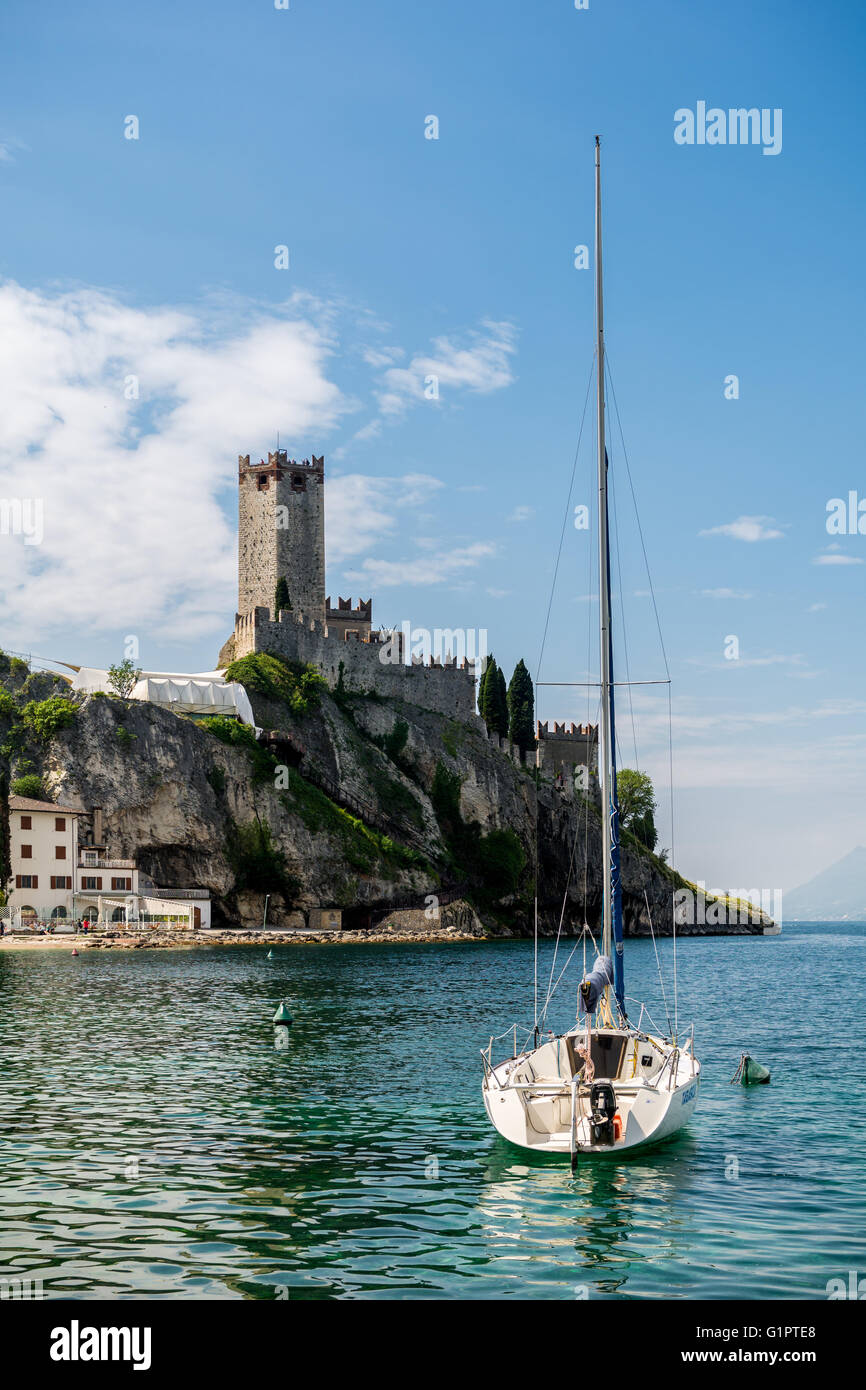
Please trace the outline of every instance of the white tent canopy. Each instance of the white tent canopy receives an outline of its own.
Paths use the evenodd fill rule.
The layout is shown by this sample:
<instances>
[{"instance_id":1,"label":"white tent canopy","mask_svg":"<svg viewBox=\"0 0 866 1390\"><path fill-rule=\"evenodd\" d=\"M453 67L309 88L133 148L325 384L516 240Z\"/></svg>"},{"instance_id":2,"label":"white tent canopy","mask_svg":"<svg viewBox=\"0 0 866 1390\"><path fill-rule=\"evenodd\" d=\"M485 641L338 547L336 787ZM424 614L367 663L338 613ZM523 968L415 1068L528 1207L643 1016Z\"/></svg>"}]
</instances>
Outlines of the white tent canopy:
<instances>
[{"instance_id":1,"label":"white tent canopy","mask_svg":"<svg viewBox=\"0 0 866 1390\"><path fill-rule=\"evenodd\" d=\"M143 672L130 697L170 708L178 706L190 712L235 714L243 723L256 727L250 701L245 688L238 682L226 682L221 671L190 674L158 672ZM82 667L76 673L72 682L72 689L88 694L99 692L111 693L107 670Z\"/></svg>"}]
</instances>

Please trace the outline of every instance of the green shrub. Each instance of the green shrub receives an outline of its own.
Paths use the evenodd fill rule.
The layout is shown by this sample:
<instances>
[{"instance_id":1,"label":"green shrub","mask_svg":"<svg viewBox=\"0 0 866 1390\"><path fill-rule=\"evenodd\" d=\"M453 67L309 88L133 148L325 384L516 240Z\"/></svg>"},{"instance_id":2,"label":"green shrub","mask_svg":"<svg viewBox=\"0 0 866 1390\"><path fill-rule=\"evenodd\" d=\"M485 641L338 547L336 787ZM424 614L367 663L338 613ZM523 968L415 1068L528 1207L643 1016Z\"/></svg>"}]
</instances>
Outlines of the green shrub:
<instances>
[{"instance_id":1,"label":"green shrub","mask_svg":"<svg viewBox=\"0 0 866 1390\"><path fill-rule=\"evenodd\" d=\"M478 875L480 880L479 888L483 897L493 902L516 894L526 861L525 853L517 836L511 829L497 829L479 838L476 854Z\"/></svg>"},{"instance_id":2,"label":"green shrub","mask_svg":"<svg viewBox=\"0 0 866 1390\"><path fill-rule=\"evenodd\" d=\"M441 761L437 763L430 794L431 803L438 820L446 832L456 830L462 823L459 806L461 779L457 773L451 773Z\"/></svg>"},{"instance_id":3,"label":"green shrub","mask_svg":"<svg viewBox=\"0 0 866 1390\"><path fill-rule=\"evenodd\" d=\"M407 867L424 865L423 857L415 851L394 841L388 836L372 828L330 799L324 791L308 781L294 768L288 768L289 786L282 796L287 808L297 814L312 834L329 833L340 839L345 857L351 867L362 873L369 873L379 865Z\"/></svg>"},{"instance_id":4,"label":"green shrub","mask_svg":"<svg viewBox=\"0 0 866 1390\"><path fill-rule=\"evenodd\" d=\"M225 770L216 765L211 766L206 774L206 779L214 792L221 796L225 792L226 780Z\"/></svg>"},{"instance_id":5,"label":"green shrub","mask_svg":"<svg viewBox=\"0 0 866 1390\"><path fill-rule=\"evenodd\" d=\"M225 680L240 682L246 689L283 703L297 716L305 716L318 708L323 691L327 689L327 682L312 666L289 662L269 654L253 653L237 660L226 667Z\"/></svg>"},{"instance_id":6,"label":"green shrub","mask_svg":"<svg viewBox=\"0 0 866 1390\"><path fill-rule=\"evenodd\" d=\"M401 754L405 749L407 743L409 727L406 721L397 719L391 732L385 738L383 747L385 752L392 761L398 762Z\"/></svg>"},{"instance_id":7,"label":"green shrub","mask_svg":"<svg viewBox=\"0 0 866 1390\"><path fill-rule=\"evenodd\" d=\"M432 805L456 869L469 883L469 896L484 906L490 906L517 892L526 861L526 857L518 837L511 829L495 830L483 835L477 821L465 822L460 811L460 777L438 762L430 793Z\"/></svg>"},{"instance_id":8,"label":"green shrub","mask_svg":"<svg viewBox=\"0 0 866 1390\"><path fill-rule=\"evenodd\" d=\"M258 782L271 779L276 765L274 759L258 742L253 728L227 716L214 716L200 721L200 725L228 746L241 748L249 757L254 769L254 780Z\"/></svg>"},{"instance_id":9,"label":"green shrub","mask_svg":"<svg viewBox=\"0 0 866 1390\"><path fill-rule=\"evenodd\" d=\"M122 726L116 727L116 736L122 746L127 747L138 737L136 734L132 733Z\"/></svg>"},{"instance_id":10,"label":"green shrub","mask_svg":"<svg viewBox=\"0 0 866 1390\"><path fill-rule=\"evenodd\" d=\"M60 731L73 723L78 709L77 704L70 699L60 696L54 696L41 701L29 701L23 708L21 712L22 719L27 729L42 741L47 741Z\"/></svg>"},{"instance_id":11,"label":"green shrub","mask_svg":"<svg viewBox=\"0 0 866 1390\"><path fill-rule=\"evenodd\" d=\"M12 781L11 786L12 794L33 799L45 801L49 799L45 792L41 777L33 773L20 776Z\"/></svg>"},{"instance_id":12,"label":"green shrub","mask_svg":"<svg viewBox=\"0 0 866 1390\"><path fill-rule=\"evenodd\" d=\"M236 891L279 892L289 901L293 901L299 889L298 881L289 871L285 855L275 843L268 821L255 820L243 825L236 825L227 846L228 857L235 875L235 887Z\"/></svg>"},{"instance_id":13,"label":"green shrub","mask_svg":"<svg viewBox=\"0 0 866 1390\"><path fill-rule=\"evenodd\" d=\"M16 718L18 713L18 708L15 701L9 692L0 687L0 716Z\"/></svg>"}]
</instances>

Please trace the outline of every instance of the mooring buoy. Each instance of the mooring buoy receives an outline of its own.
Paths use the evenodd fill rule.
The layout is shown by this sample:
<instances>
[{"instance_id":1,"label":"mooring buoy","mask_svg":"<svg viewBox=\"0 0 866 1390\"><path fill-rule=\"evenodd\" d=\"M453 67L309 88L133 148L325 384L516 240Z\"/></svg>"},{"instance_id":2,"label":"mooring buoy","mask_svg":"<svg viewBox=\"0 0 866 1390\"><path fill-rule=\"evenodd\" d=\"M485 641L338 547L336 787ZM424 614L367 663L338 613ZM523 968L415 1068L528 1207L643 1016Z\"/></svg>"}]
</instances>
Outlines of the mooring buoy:
<instances>
[{"instance_id":1,"label":"mooring buoy","mask_svg":"<svg viewBox=\"0 0 866 1390\"><path fill-rule=\"evenodd\" d=\"M289 1027L294 1023L285 998L280 1003L273 1017L275 1049L282 1050L287 1049L289 1040Z\"/></svg>"},{"instance_id":2,"label":"mooring buoy","mask_svg":"<svg viewBox=\"0 0 866 1390\"><path fill-rule=\"evenodd\" d=\"M267 959L270 960L274 958L273 951L274 950L270 950L267 954Z\"/></svg>"},{"instance_id":3,"label":"mooring buoy","mask_svg":"<svg viewBox=\"0 0 866 1390\"><path fill-rule=\"evenodd\" d=\"M732 1084L738 1080L745 1086L760 1084L766 1084L770 1082L771 1076L770 1070L756 1062L749 1054L743 1053L739 1065L732 1080Z\"/></svg>"}]
</instances>

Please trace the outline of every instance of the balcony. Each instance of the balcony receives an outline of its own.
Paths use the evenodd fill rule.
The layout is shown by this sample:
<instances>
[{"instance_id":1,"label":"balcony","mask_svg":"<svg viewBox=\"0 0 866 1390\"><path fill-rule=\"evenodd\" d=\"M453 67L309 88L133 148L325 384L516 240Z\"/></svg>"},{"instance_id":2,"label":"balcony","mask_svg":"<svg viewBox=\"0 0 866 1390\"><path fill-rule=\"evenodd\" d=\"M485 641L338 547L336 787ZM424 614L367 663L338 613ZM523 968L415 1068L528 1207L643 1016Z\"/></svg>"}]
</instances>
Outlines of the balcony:
<instances>
[{"instance_id":1,"label":"balcony","mask_svg":"<svg viewBox=\"0 0 866 1390\"><path fill-rule=\"evenodd\" d=\"M189 899L206 900L211 896L209 890L195 889L155 887L152 891L142 892L142 896L160 899L183 900Z\"/></svg>"},{"instance_id":2,"label":"balcony","mask_svg":"<svg viewBox=\"0 0 866 1390\"><path fill-rule=\"evenodd\" d=\"M110 859L100 858L85 859L80 856L76 867L80 870L103 869L123 869L129 871L134 871L136 867L135 862L131 860Z\"/></svg>"}]
</instances>

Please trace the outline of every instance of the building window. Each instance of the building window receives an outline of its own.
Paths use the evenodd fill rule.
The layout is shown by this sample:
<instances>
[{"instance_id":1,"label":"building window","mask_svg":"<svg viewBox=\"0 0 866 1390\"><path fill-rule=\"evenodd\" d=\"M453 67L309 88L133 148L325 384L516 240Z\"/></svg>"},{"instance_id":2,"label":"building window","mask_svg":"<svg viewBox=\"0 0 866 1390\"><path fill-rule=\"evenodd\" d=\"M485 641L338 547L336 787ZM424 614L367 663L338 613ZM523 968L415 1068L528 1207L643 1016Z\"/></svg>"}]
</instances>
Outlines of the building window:
<instances>
[{"instance_id":1,"label":"building window","mask_svg":"<svg viewBox=\"0 0 866 1390\"><path fill-rule=\"evenodd\" d=\"M291 482L291 487L293 492L297 493L306 492L306 478L302 475L293 475Z\"/></svg>"},{"instance_id":2,"label":"building window","mask_svg":"<svg viewBox=\"0 0 866 1390\"><path fill-rule=\"evenodd\" d=\"M16 875L16 888L38 888L38 875Z\"/></svg>"},{"instance_id":3,"label":"building window","mask_svg":"<svg viewBox=\"0 0 866 1390\"><path fill-rule=\"evenodd\" d=\"M21 829L32 829L32 820L31 816L22 814L21 819Z\"/></svg>"},{"instance_id":4,"label":"building window","mask_svg":"<svg viewBox=\"0 0 866 1390\"><path fill-rule=\"evenodd\" d=\"M67 876L51 876L51 888L57 890L66 890L71 889L72 885L71 877Z\"/></svg>"},{"instance_id":5,"label":"building window","mask_svg":"<svg viewBox=\"0 0 866 1390\"><path fill-rule=\"evenodd\" d=\"M93 876L89 877L85 876L82 880L82 890L101 891L102 887L102 878Z\"/></svg>"},{"instance_id":6,"label":"building window","mask_svg":"<svg viewBox=\"0 0 866 1390\"><path fill-rule=\"evenodd\" d=\"M66 860L66 845L57 845L55 848L55 857L59 860Z\"/></svg>"},{"instance_id":7,"label":"building window","mask_svg":"<svg viewBox=\"0 0 866 1390\"><path fill-rule=\"evenodd\" d=\"M112 890L131 890L132 884L131 878L125 877L112 877L111 884Z\"/></svg>"},{"instance_id":8,"label":"building window","mask_svg":"<svg viewBox=\"0 0 866 1390\"><path fill-rule=\"evenodd\" d=\"M66 821L64 817L55 817L55 831L62 832L66 830Z\"/></svg>"},{"instance_id":9,"label":"building window","mask_svg":"<svg viewBox=\"0 0 866 1390\"><path fill-rule=\"evenodd\" d=\"M21 844L21 857L29 859L32 858L32 845L28 844Z\"/></svg>"},{"instance_id":10,"label":"building window","mask_svg":"<svg viewBox=\"0 0 866 1390\"><path fill-rule=\"evenodd\" d=\"M262 491L264 490L268 490L269 482L267 475L263 474L258 476L257 483L258 490Z\"/></svg>"}]
</instances>

